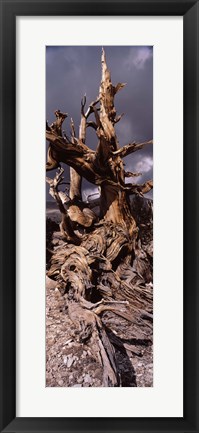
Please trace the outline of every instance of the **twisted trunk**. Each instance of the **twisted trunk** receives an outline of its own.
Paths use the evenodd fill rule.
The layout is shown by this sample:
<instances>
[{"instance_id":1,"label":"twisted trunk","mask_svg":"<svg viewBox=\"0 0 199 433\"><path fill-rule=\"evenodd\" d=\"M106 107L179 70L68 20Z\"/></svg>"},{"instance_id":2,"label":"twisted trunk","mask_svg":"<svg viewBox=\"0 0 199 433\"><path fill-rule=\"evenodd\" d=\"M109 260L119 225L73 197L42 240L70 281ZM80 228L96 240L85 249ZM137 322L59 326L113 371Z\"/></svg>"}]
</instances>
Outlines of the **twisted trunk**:
<instances>
[{"instance_id":1,"label":"twisted trunk","mask_svg":"<svg viewBox=\"0 0 199 433\"><path fill-rule=\"evenodd\" d=\"M58 286L63 295L67 295L68 315L77 326L80 342L92 340L96 357L100 358L104 373L104 386L121 386L121 378L119 374L114 345L103 323L102 316L105 311L111 312L129 322L142 323L144 319L151 317L152 295L150 290L141 290L139 285L151 279L151 264L145 251L137 240L138 234L138 228L130 207L129 194L141 195L148 191L152 188L152 182L147 182L143 185L125 184L125 177L136 176L136 173L125 173L122 158L142 148L147 143L132 143L120 149L115 130L115 124L121 119L122 115L117 116L114 104L114 98L118 91L123 88L125 84L119 82L115 87L111 81L111 76L106 63L105 53L102 49L102 78L99 90L99 97L89 105L88 109L85 113L86 97L81 100L81 119L78 138L76 134L74 124L71 118L71 138L62 135L62 124L67 115L56 110L56 120L51 126L47 125L46 138L50 142L48 153L47 170L59 167L62 161L70 166L70 188L69 197L65 200L58 190L63 172L57 174L54 182L48 179L51 188L51 192L58 204L62 217L61 229L64 239L60 246L53 251L48 276L57 280ZM81 185L82 177L100 187L100 209L99 222L97 217L81 199ZM92 127L96 132L98 142L96 151L91 150L86 144L86 127ZM90 114L94 114L94 121L87 121ZM84 230L83 234L77 231L80 227Z\"/></svg>"}]
</instances>

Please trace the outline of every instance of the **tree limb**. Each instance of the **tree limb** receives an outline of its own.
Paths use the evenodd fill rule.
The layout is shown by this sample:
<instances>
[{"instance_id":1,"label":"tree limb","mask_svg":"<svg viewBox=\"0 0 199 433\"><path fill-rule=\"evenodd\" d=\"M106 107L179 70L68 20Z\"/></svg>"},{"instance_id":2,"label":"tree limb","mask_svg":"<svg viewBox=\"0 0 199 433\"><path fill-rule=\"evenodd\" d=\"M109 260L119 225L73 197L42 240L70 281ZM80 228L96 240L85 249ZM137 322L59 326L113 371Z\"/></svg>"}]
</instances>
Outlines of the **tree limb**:
<instances>
[{"instance_id":1,"label":"tree limb","mask_svg":"<svg viewBox=\"0 0 199 433\"><path fill-rule=\"evenodd\" d=\"M142 173L128 172L130 171L126 172L125 170L124 175L124 177L138 177L142 175Z\"/></svg>"},{"instance_id":2,"label":"tree limb","mask_svg":"<svg viewBox=\"0 0 199 433\"><path fill-rule=\"evenodd\" d=\"M86 127L91 127L96 130L97 130L97 125L94 121L90 121L86 123Z\"/></svg>"},{"instance_id":3,"label":"tree limb","mask_svg":"<svg viewBox=\"0 0 199 433\"><path fill-rule=\"evenodd\" d=\"M59 110L56 110L54 113L56 117L56 120L51 124L50 128L56 132L58 136L62 136L62 125L65 119L68 115L67 113L63 113Z\"/></svg>"},{"instance_id":4,"label":"tree limb","mask_svg":"<svg viewBox=\"0 0 199 433\"><path fill-rule=\"evenodd\" d=\"M154 181L150 180L141 185L136 185L127 186L127 190L128 194L135 194L141 196L146 193L150 191L153 187L153 182Z\"/></svg>"},{"instance_id":5,"label":"tree limb","mask_svg":"<svg viewBox=\"0 0 199 433\"><path fill-rule=\"evenodd\" d=\"M71 200L77 199L78 200L82 200L81 190L82 182L82 176L72 167L70 167L70 190L69 195ZM78 142L76 135L74 123L72 117L71 120L71 137L72 143ZM82 104L83 106L83 101Z\"/></svg>"},{"instance_id":6,"label":"tree limb","mask_svg":"<svg viewBox=\"0 0 199 433\"><path fill-rule=\"evenodd\" d=\"M112 152L112 155L115 156L120 156L121 158L125 157L130 154L138 150L142 149L145 145L149 144L153 144L153 140L149 140L142 143L136 143L134 142L127 145L117 150Z\"/></svg>"},{"instance_id":7,"label":"tree limb","mask_svg":"<svg viewBox=\"0 0 199 433\"><path fill-rule=\"evenodd\" d=\"M118 115L114 120L114 124L118 123L124 115L124 113L121 113L121 115Z\"/></svg>"},{"instance_id":8,"label":"tree limb","mask_svg":"<svg viewBox=\"0 0 199 433\"><path fill-rule=\"evenodd\" d=\"M114 87L114 94L115 94L124 87L125 87L127 83L119 83L115 86Z\"/></svg>"}]
</instances>

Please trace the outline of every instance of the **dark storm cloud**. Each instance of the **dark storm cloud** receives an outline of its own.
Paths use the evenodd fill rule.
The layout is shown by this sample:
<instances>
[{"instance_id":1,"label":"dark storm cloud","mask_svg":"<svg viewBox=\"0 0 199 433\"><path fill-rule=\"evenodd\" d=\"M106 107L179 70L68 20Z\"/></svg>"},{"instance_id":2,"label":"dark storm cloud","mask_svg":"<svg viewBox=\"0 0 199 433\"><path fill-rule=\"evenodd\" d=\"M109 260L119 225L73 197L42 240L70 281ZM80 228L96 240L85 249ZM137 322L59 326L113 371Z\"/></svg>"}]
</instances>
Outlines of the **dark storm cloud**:
<instances>
[{"instance_id":1,"label":"dark storm cloud","mask_svg":"<svg viewBox=\"0 0 199 433\"><path fill-rule=\"evenodd\" d=\"M121 146L133 141L141 141L153 139L153 47L105 46L106 56L108 66L111 71L111 76L113 84L120 82L128 83L118 94L115 99L115 104L118 114L125 112L124 118L116 125L117 135ZM80 116L80 103L82 96L86 93L88 103L95 99L98 93L101 76L101 47L92 46L82 47L66 47L47 47L46 52L46 117L50 124L54 119L53 114L56 108L68 113L69 117L65 122L64 127L66 134L69 133L69 128L70 116L74 119L76 130L78 131ZM125 159L126 169L134 171L141 171L144 175L136 179L141 183L146 180L152 178L152 145L143 150L135 153ZM87 136L87 145L95 150L97 142L95 132L89 128ZM91 190L96 188L84 182L84 189ZM128 181L135 181L135 179L128 179Z\"/></svg>"}]
</instances>

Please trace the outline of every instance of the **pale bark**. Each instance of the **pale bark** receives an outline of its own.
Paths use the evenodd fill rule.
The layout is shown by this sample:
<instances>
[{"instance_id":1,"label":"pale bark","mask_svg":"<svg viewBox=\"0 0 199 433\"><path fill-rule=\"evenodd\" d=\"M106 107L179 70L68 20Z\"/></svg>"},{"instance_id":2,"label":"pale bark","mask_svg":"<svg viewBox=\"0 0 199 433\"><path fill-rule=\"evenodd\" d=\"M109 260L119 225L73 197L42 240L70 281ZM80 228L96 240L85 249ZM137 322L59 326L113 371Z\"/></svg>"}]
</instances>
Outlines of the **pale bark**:
<instances>
[{"instance_id":1,"label":"pale bark","mask_svg":"<svg viewBox=\"0 0 199 433\"><path fill-rule=\"evenodd\" d=\"M71 137L62 134L62 124L68 114L55 111L56 120L50 127L47 123L46 132L46 138L49 142L48 157L46 168L48 170L59 167L62 162L70 166L70 187L69 198L58 189L62 181L63 170L57 173L54 180L46 179L50 186L50 193L58 204L62 217L60 228L65 242L62 247L55 250L52 255L48 276L57 280L60 291L67 295L68 314L78 330L79 339L84 343L89 340L93 342L93 351L103 367L104 375L103 386L122 386L115 353L115 345L120 343L111 339L103 323L103 315L105 311L110 312L126 320L145 325L146 320L152 321L152 290L146 286L146 282L151 281L152 267L150 254L142 248L139 237L139 230L130 205L130 195L142 196L153 188L152 180L140 185L132 183L125 184L125 177L140 177L140 173L125 172L122 158L141 149L148 144L152 144L152 140L141 143L132 143L120 148L115 129L115 123L121 120L122 115L117 116L114 101L115 94L126 85L119 82L115 87L112 83L111 76L106 63L105 53L102 49L102 77L99 89L99 97L86 108L86 95L81 102L81 115L78 138L76 135L74 123L71 118ZM81 202L81 185L82 177L100 187L100 199L94 202L100 206L99 220L91 209L92 205ZM92 127L95 131L98 142L95 151L86 145L86 127ZM75 230L80 228L84 228L81 237ZM100 302L91 302L94 297L100 297ZM128 350L137 350L127 344ZM88 120L90 115L94 115L94 120ZM150 323L145 326L151 327Z\"/></svg>"}]
</instances>

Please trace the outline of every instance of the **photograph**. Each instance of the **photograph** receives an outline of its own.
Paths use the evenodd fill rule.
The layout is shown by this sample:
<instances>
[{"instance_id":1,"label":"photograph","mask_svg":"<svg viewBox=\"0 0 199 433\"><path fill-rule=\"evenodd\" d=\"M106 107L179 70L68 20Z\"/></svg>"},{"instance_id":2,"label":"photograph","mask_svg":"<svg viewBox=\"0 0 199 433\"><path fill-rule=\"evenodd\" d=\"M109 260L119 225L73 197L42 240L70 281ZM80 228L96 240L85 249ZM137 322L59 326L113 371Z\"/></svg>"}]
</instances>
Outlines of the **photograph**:
<instances>
[{"instance_id":1,"label":"photograph","mask_svg":"<svg viewBox=\"0 0 199 433\"><path fill-rule=\"evenodd\" d=\"M56 46L46 46L46 272L45 319L46 387L153 387L153 98L153 46Z\"/></svg>"},{"instance_id":2,"label":"photograph","mask_svg":"<svg viewBox=\"0 0 199 433\"><path fill-rule=\"evenodd\" d=\"M47 0L0 1L0 17L2 22L1 67L1 161L1 304L0 432L33 433L57 432L134 433L199 433L198 400L198 334L199 240L197 223L199 215L198 175L199 171L198 133L199 117L199 43L199 0L184 1L110 2L92 0L79 2Z\"/></svg>"}]
</instances>

